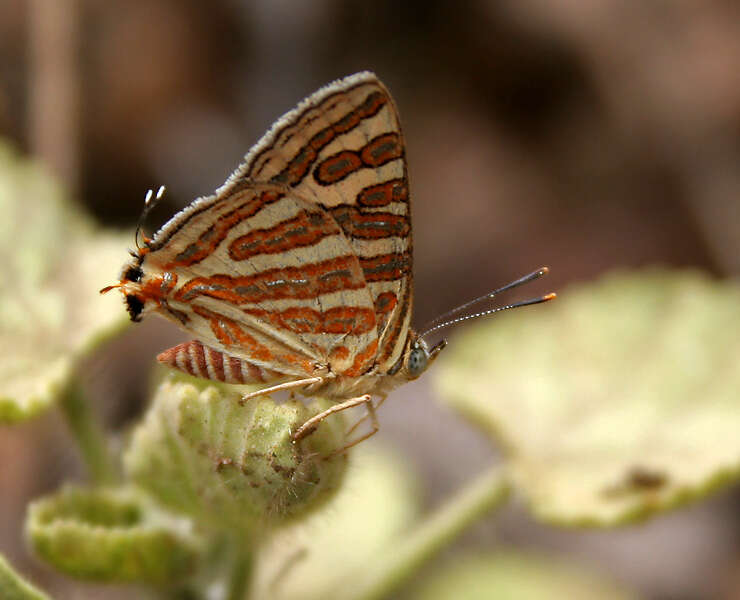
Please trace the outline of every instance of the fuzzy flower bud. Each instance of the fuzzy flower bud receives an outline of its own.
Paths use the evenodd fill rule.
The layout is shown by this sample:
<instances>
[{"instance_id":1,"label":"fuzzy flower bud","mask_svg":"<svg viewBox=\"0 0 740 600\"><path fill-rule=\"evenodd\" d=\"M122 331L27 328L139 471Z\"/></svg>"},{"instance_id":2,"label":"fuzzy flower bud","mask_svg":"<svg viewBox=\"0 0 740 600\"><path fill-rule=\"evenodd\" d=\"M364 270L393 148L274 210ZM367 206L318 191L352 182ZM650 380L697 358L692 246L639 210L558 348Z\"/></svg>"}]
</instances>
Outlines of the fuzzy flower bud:
<instances>
[{"instance_id":1,"label":"fuzzy flower bud","mask_svg":"<svg viewBox=\"0 0 740 600\"><path fill-rule=\"evenodd\" d=\"M160 385L149 413L135 432L124 458L125 468L132 479L167 507L192 516L201 525L215 529L236 529L247 532L275 524L315 508L336 490L344 474L347 460L344 454L331 455L344 444L344 419L333 416L322 422L314 433L297 443L292 442L291 433L312 416L331 405L327 400L317 400L307 407L296 399L278 405L269 397L257 397L240 406L241 390L237 388L173 377Z\"/></svg>"}]
</instances>

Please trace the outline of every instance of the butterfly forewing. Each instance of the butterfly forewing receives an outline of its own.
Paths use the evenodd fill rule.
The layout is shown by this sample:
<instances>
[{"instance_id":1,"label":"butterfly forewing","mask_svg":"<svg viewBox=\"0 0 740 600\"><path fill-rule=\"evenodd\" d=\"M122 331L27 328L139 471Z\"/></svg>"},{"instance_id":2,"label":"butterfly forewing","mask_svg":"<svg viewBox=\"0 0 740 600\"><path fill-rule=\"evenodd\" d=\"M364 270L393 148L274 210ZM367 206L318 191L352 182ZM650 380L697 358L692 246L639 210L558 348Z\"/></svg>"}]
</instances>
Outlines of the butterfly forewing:
<instances>
[{"instance_id":1,"label":"butterfly forewing","mask_svg":"<svg viewBox=\"0 0 740 600\"><path fill-rule=\"evenodd\" d=\"M358 260L346 237L332 216L319 205L301 198L296 191L281 185L252 183L248 185L235 185L213 197L200 200L174 218L151 241L145 264L148 269L171 274L170 285L162 311L209 346L262 368L297 377L312 375L315 365L327 365L336 373L364 372L372 365L377 347L375 309Z\"/></svg>"},{"instance_id":2,"label":"butterfly forewing","mask_svg":"<svg viewBox=\"0 0 740 600\"><path fill-rule=\"evenodd\" d=\"M375 361L379 372L390 372L398 367L408 337L412 297L412 247L408 183L404 146L397 110L385 86L371 73L359 73L321 89L279 120L250 152L242 165L218 192L225 193L247 181L268 181L290 186L302 197L326 209L342 229L361 268L374 306L378 343L372 339L363 351L369 355L376 348Z\"/></svg>"}]
</instances>

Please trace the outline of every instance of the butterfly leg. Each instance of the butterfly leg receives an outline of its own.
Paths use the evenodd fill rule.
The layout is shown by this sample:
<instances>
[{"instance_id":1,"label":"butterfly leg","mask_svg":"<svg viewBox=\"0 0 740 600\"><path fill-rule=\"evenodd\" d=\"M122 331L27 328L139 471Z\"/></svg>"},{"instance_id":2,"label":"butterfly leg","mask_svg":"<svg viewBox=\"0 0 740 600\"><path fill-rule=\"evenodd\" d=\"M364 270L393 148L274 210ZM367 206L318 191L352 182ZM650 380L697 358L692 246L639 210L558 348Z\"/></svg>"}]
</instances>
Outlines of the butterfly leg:
<instances>
[{"instance_id":1,"label":"butterfly leg","mask_svg":"<svg viewBox=\"0 0 740 600\"><path fill-rule=\"evenodd\" d=\"M329 455L332 456L343 453L348 449L373 436L379 429L379 425L376 413L376 408L370 399L365 403L367 408L367 416L369 416L371 421L371 428L368 432L356 439L348 443L340 449L334 451Z\"/></svg>"},{"instance_id":2,"label":"butterfly leg","mask_svg":"<svg viewBox=\"0 0 740 600\"><path fill-rule=\"evenodd\" d=\"M288 389L292 389L306 386L323 381L323 378L319 377L312 377L314 378L309 378L291 381L286 382L258 390L247 394L239 400L240 405L244 405L249 400L255 397L268 394L274 392Z\"/></svg>"},{"instance_id":3,"label":"butterfly leg","mask_svg":"<svg viewBox=\"0 0 740 600\"><path fill-rule=\"evenodd\" d=\"M356 398L353 398L338 404L336 404L312 417L300 426L292 435L292 441L298 441L312 433L324 419L333 414L363 404L372 405L371 396L367 394Z\"/></svg>"},{"instance_id":4,"label":"butterfly leg","mask_svg":"<svg viewBox=\"0 0 740 600\"><path fill-rule=\"evenodd\" d=\"M369 408L367 413L361 418L345 432L345 436L347 437L353 433L357 428L369 418L371 418L371 413ZM380 398L374 408L376 412L381 406L387 398L387 394L383 394Z\"/></svg>"}]
</instances>

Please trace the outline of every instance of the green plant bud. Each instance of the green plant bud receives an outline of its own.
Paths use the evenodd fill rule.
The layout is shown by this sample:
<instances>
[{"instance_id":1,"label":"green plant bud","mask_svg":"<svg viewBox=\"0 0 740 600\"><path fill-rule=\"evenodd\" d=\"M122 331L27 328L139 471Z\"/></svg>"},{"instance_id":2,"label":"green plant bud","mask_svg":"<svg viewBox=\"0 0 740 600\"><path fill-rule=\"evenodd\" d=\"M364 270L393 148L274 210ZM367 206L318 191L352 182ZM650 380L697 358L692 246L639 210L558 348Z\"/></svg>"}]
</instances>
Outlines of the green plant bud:
<instances>
[{"instance_id":1,"label":"green plant bud","mask_svg":"<svg viewBox=\"0 0 740 600\"><path fill-rule=\"evenodd\" d=\"M243 388L218 385L179 376L174 376L160 385L149 413L135 432L124 458L125 469L133 480L152 494L164 505L190 515L201 525L214 529L236 529L251 533L312 509L324 502L337 489L345 471L347 459L343 453L331 454L344 445L344 421L339 414L325 419L313 433L295 444L290 435L310 417L332 405L327 400L316 400L308 407L296 399L278 405L269 397L258 397L240 405Z\"/></svg>"},{"instance_id":2,"label":"green plant bud","mask_svg":"<svg viewBox=\"0 0 740 600\"><path fill-rule=\"evenodd\" d=\"M191 573L200 556L202 544L198 538L189 532L187 521L173 518L155 507L138 493L130 489L86 489L69 487L54 495L43 498L32 503L27 514L26 529L31 544L38 555L59 570L76 577L106 581L164 583L175 581Z\"/></svg>"}]
</instances>

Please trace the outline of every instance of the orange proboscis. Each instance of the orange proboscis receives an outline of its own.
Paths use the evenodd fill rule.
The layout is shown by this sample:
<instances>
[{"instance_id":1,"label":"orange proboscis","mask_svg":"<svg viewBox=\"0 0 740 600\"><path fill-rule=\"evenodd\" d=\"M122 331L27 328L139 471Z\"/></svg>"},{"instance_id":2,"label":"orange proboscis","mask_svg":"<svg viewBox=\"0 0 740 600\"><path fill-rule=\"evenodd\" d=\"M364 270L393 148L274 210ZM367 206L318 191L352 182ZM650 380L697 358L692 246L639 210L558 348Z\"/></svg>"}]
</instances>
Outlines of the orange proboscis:
<instances>
[{"instance_id":1,"label":"orange proboscis","mask_svg":"<svg viewBox=\"0 0 740 600\"><path fill-rule=\"evenodd\" d=\"M113 289L120 288L122 284L118 283L119 284L115 284L107 286L103 288L98 292L101 294L105 294L112 290Z\"/></svg>"}]
</instances>

